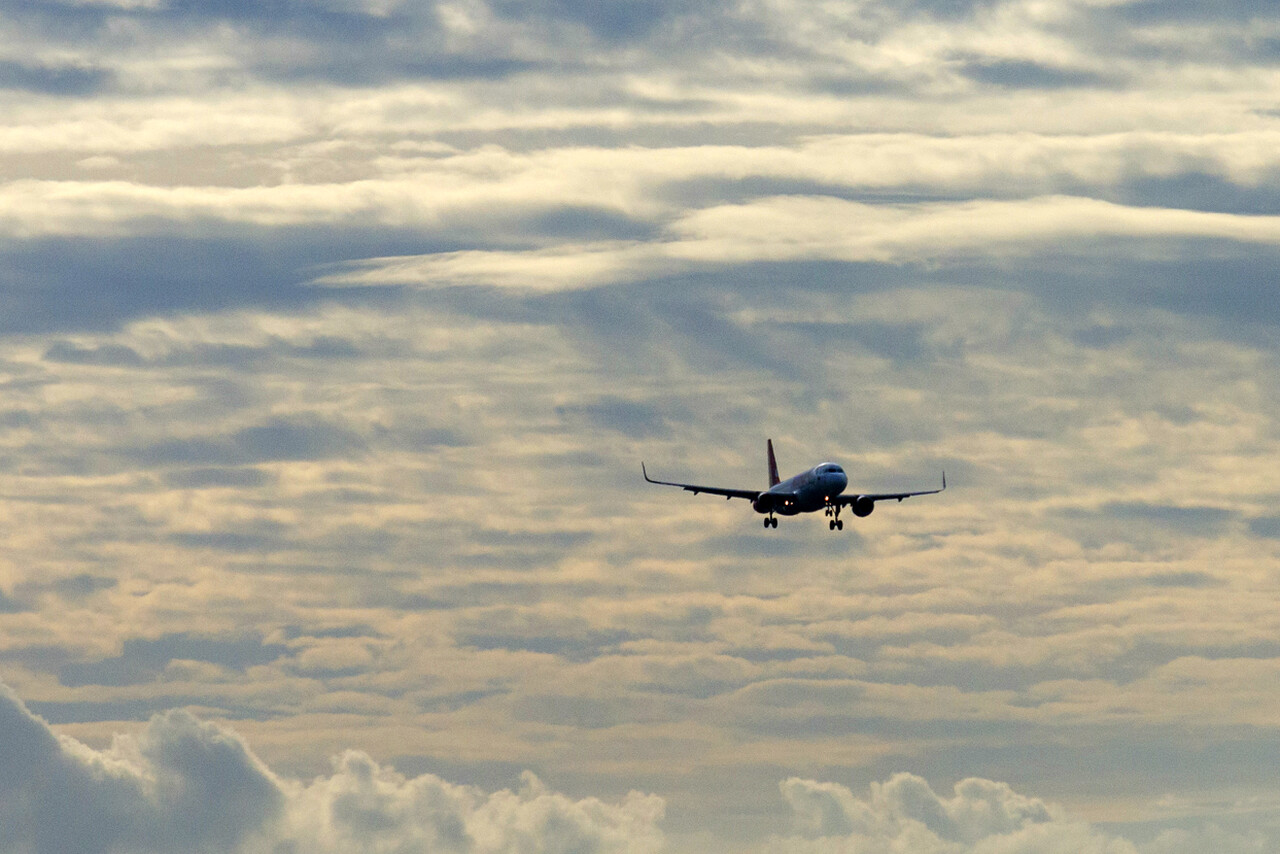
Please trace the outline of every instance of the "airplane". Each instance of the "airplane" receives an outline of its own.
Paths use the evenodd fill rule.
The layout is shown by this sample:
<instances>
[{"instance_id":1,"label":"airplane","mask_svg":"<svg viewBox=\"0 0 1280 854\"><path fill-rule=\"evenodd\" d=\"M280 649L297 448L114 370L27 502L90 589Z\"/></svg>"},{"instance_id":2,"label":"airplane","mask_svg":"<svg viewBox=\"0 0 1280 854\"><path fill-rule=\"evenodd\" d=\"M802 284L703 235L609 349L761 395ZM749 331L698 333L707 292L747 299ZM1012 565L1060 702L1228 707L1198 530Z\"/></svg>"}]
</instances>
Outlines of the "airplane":
<instances>
[{"instance_id":1,"label":"airplane","mask_svg":"<svg viewBox=\"0 0 1280 854\"><path fill-rule=\"evenodd\" d=\"M895 500L899 502L910 497L940 493L946 489L945 470L942 474L941 489L911 492L866 494L843 494L848 482L843 468L835 463L826 462L783 481L779 478L777 464L771 439L766 441L770 487L766 491L712 487L651 479L642 460L642 474L648 483L679 487L694 494L705 493L724 496L728 500L742 498L751 501L754 511L766 515L763 527L776 529L779 525L776 515L791 516L823 509L829 520L829 530L843 530L843 522L840 518L841 510L847 506L856 517L863 518L871 514L877 501Z\"/></svg>"}]
</instances>

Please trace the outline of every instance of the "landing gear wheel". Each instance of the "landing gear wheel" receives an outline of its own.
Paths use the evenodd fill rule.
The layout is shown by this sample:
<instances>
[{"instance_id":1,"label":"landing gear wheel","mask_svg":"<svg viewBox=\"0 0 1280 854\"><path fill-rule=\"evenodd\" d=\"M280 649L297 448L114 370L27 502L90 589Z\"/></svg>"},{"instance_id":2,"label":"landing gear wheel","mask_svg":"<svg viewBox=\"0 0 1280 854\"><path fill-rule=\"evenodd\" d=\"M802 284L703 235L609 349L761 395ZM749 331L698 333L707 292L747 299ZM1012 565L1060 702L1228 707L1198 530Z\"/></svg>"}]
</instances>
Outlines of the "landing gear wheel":
<instances>
[{"instance_id":1,"label":"landing gear wheel","mask_svg":"<svg viewBox=\"0 0 1280 854\"><path fill-rule=\"evenodd\" d=\"M834 523L835 528L838 530L843 530L843 520L836 520Z\"/></svg>"}]
</instances>

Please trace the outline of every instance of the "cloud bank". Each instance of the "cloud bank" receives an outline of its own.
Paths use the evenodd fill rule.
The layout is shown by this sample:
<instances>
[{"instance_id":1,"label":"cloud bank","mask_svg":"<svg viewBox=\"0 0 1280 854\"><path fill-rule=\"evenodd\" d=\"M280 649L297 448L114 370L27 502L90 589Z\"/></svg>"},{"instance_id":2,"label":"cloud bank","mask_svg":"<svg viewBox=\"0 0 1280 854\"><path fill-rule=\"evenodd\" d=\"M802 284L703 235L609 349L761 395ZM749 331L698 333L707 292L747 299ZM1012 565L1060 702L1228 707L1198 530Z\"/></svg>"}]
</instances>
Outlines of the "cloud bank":
<instances>
[{"instance_id":1,"label":"cloud bank","mask_svg":"<svg viewBox=\"0 0 1280 854\"><path fill-rule=\"evenodd\" d=\"M408 779L354 751L334 759L333 774L305 783L281 779L266 768L236 734L178 711L155 716L138 737L118 736L108 750L95 751L73 740L55 736L41 720L31 715L6 685L0 688L0 847L15 854L90 854L96 852L247 854L288 851L342 854L377 851L502 852L582 852L586 854L655 854L662 849L662 799L634 792L615 805L591 798L575 800L547 790L535 776L525 773L520 790L486 794L473 787L453 785L429 774Z\"/></svg>"},{"instance_id":2,"label":"cloud bank","mask_svg":"<svg viewBox=\"0 0 1280 854\"><path fill-rule=\"evenodd\" d=\"M305 782L280 777L267 768L236 733L178 710L156 715L137 736L116 736L109 748L100 751L55 734L4 685L0 688L0 847L17 854L94 854L98 852L240 854L292 851L337 854L404 851L470 854L657 854L671 850L661 829L664 799L633 791L615 804L591 797L576 800L548 790L534 774L523 772L520 789L485 793L476 787L455 785L429 773L409 778L354 750L334 758L332 772ZM839 784L790 777L779 785L794 827L751 848L763 854L821 854L831 852L942 854L1193 854L1207 849L1229 854L1270 850L1264 836L1235 834L1210 825L1193 830L1170 830L1141 845L1097 828L1053 805L1019 794L1006 784L971 777L956 783L952 797L938 796L923 778L900 772L860 797Z\"/></svg>"},{"instance_id":3,"label":"cloud bank","mask_svg":"<svg viewBox=\"0 0 1280 854\"><path fill-rule=\"evenodd\" d=\"M915 854L1138 854L1191 854L1196 851L1255 852L1269 851L1274 842L1259 834L1239 834L1211 826L1188 830L1166 831L1141 844L1095 827L1055 806L1017 793L1009 785L971 777L955 784L952 797L937 795L925 780L911 774L897 774L885 782L871 784L869 796L859 797L841 785L793 778L781 783L781 792L794 812L797 834L774 838L765 849L776 854L834 854L839 851L878 854L909 851Z\"/></svg>"}]
</instances>

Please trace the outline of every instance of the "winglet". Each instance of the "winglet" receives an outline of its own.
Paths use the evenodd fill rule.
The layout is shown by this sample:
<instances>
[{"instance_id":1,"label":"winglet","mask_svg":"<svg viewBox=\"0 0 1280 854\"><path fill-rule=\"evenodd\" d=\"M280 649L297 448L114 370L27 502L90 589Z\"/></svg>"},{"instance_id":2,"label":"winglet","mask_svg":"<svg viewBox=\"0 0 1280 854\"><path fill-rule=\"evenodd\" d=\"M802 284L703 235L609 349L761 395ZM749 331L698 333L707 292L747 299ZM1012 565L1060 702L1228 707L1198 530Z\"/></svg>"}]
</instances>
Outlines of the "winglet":
<instances>
[{"instance_id":1,"label":"winglet","mask_svg":"<svg viewBox=\"0 0 1280 854\"><path fill-rule=\"evenodd\" d=\"M644 462L642 460L642 473L646 481L650 483L657 483L648 477Z\"/></svg>"},{"instance_id":2,"label":"winglet","mask_svg":"<svg viewBox=\"0 0 1280 854\"><path fill-rule=\"evenodd\" d=\"M944 492L947 487L946 483L945 470L942 470L942 489Z\"/></svg>"}]
</instances>

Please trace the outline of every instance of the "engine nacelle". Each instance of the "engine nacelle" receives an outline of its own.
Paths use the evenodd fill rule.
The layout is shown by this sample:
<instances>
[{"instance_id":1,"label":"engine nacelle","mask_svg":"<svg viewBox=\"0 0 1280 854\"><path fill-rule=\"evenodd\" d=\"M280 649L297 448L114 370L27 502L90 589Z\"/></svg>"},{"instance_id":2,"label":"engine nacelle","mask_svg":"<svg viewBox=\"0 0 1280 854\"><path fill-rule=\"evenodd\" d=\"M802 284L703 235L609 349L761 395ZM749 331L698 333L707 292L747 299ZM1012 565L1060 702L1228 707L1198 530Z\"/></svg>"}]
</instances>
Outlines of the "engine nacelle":
<instances>
[{"instance_id":1,"label":"engine nacelle","mask_svg":"<svg viewBox=\"0 0 1280 854\"><path fill-rule=\"evenodd\" d=\"M874 511L875 502L866 496L858 496L855 500L851 502L850 508L854 515L860 518L864 518L870 515Z\"/></svg>"}]
</instances>

